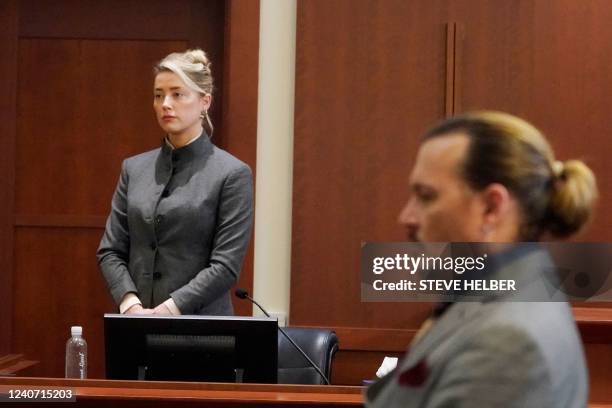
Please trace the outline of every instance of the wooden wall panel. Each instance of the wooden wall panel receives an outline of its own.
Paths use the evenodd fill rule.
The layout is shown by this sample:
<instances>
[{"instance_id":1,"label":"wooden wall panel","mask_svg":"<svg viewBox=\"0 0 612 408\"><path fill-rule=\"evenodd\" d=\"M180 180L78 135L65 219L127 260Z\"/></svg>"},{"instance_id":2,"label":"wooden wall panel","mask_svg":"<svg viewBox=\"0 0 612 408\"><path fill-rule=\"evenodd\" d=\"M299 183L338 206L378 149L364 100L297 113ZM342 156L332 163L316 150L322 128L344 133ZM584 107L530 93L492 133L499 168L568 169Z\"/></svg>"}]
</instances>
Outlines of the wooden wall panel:
<instances>
[{"instance_id":1,"label":"wooden wall panel","mask_svg":"<svg viewBox=\"0 0 612 408\"><path fill-rule=\"evenodd\" d=\"M223 81L223 36L225 0L176 0L170 5L167 1L155 0L116 0L101 2L93 0L64 0L60 3L41 0L23 0L20 6L23 16L20 21L20 37L26 38L96 39L101 40L151 40L156 41L179 40L186 44L171 50L176 51L198 47L204 49L213 63L213 74L215 82L214 102L210 110L211 119L216 126L214 141L219 144L223 136L222 115ZM154 61L161 59L165 54L155 55ZM151 71L150 64L142 73Z\"/></svg>"},{"instance_id":2,"label":"wooden wall panel","mask_svg":"<svg viewBox=\"0 0 612 408\"><path fill-rule=\"evenodd\" d=\"M305 1L298 3L296 64L296 85L291 303L291 324L312 325L416 328L430 309L429 304L383 303L361 303L359 269L360 242L368 240L403 240L403 232L396 222L397 216L407 197L408 172L417 149L419 136L429 123L443 117L445 109L446 1L404 2Z\"/></svg>"},{"instance_id":3,"label":"wooden wall panel","mask_svg":"<svg viewBox=\"0 0 612 408\"><path fill-rule=\"evenodd\" d=\"M296 324L359 325L378 327L414 326L422 316L423 307L411 304L360 304L358 282L359 243L364 240L399 240L403 238L394 222L406 195L403 188L421 131L443 115L445 71L445 21L458 21L463 34L457 39L461 54L460 106L464 109L482 108L507 110L527 117L547 130L547 118L561 118L565 131L557 124L559 136L551 137L563 157L584 139L583 117L594 117L595 121L584 126L598 130L581 149L599 174L603 194L602 205L608 202L609 164L604 159L611 143L604 138L612 130L607 120L611 109L603 98L609 93L610 52L612 33L606 24L610 11L602 2L589 2L587 6L571 1L559 2L557 7L536 2L507 2L501 5L485 1L435 2L348 2L347 1L301 2L298 9L292 287L291 320ZM564 87L551 100L538 86L543 83L560 84L567 78L577 91L577 99ZM609 237L610 216L600 213L596 227L589 237L600 240ZM557 38L553 39L553 27L563 27ZM588 100L591 95L598 102L594 109ZM571 38L573 32L581 32L575 41ZM595 75L595 81L588 82L589 74ZM598 45L586 47L587 40Z\"/></svg>"},{"instance_id":4,"label":"wooden wall panel","mask_svg":"<svg viewBox=\"0 0 612 408\"><path fill-rule=\"evenodd\" d=\"M190 0L189 19L189 37L188 48L201 48L205 50L210 61L213 75L213 101L209 110L209 114L214 127L212 140L217 146L221 146L225 137L225 127L222 120L223 112L223 102L225 91L224 69L225 55L225 35L224 28L226 20L225 12L226 6L224 1L216 0L212 1Z\"/></svg>"},{"instance_id":5,"label":"wooden wall panel","mask_svg":"<svg viewBox=\"0 0 612 408\"><path fill-rule=\"evenodd\" d=\"M223 116L222 121L225 132L221 146L230 151L255 170L257 137L257 105L259 52L259 0L229 0L226 4L225 39L225 54L223 62L223 70L225 95L223 101Z\"/></svg>"},{"instance_id":6,"label":"wooden wall panel","mask_svg":"<svg viewBox=\"0 0 612 408\"><path fill-rule=\"evenodd\" d=\"M65 343L70 336L69 327L82 324L85 338L88 343L89 378L104 378L104 347L103 314L114 309L113 301L98 270L94 254L100 238L100 230L76 228L18 228L15 235L15 262L14 291L15 295L14 310L15 325L13 347L16 352L24 353L28 358L41 361L36 369L38 375L62 377L64 370Z\"/></svg>"},{"instance_id":7,"label":"wooden wall panel","mask_svg":"<svg viewBox=\"0 0 612 408\"><path fill-rule=\"evenodd\" d=\"M193 11L194 0L174 0L171 4L162 0L110 0L102 2L94 0L64 0L51 2L44 0L20 0L19 5L21 11L19 33L21 37L35 37L73 39L103 39L176 40L189 38L189 33L193 28L189 22ZM211 0L203 3L219 3L219 0Z\"/></svg>"},{"instance_id":8,"label":"wooden wall panel","mask_svg":"<svg viewBox=\"0 0 612 408\"><path fill-rule=\"evenodd\" d=\"M533 1L494 2L466 0L452 3L454 18L463 22L465 34L461 45L464 57L460 68L463 78L461 87L463 110L469 110L486 108L507 111L528 119L545 132L559 158L565 160L575 158L584 159L598 176L601 198L596 220L588 232L578 239L594 241L609 241L612 237L612 216L605 211L612 202L612 163L609 159L612 109L608 98L612 91L612 28L609 23L612 18L612 9L607 1L590 1L560 0L553 3Z\"/></svg>"},{"instance_id":9,"label":"wooden wall panel","mask_svg":"<svg viewBox=\"0 0 612 408\"><path fill-rule=\"evenodd\" d=\"M152 107L152 65L164 55L176 49L185 49L185 41L133 41L38 39L22 39L19 44L18 123L15 204L17 215L69 215L81 214L106 216L110 209L110 201L118 179L122 160L128 157L160 146L163 134L156 122ZM41 66L45 67L42 75Z\"/></svg>"},{"instance_id":10,"label":"wooden wall panel","mask_svg":"<svg viewBox=\"0 0 612 408\"><path fill-rule=\"evenodd\" d=\"M612 402L612 390L610 387L610 366L612 366L612 347L610 343L603 344L599 343L585 344L585 350L589 373L589 401L601 401Z\"/></svg>"},{"instance_id":11,"label":"wooden wall panel","mask_svg":"<svg viewBox=\"0 0 612 408\"><path fill-rule=\"evenodd\" d=\"M463 55L462 62L456 69L460 72L462 79L460 87L462 110L487 109L494 109L506 111L525 117L530 112L529 102L536 90L533 81L533 59L536 52L533 41L536 30L533 19L533 1L510 1L496 4L482 0L461 0L450 4L451 18L461 24L462 35L457 38L457 49Z\"/></svg>"},{"instance_id":12,"label":"wooden wall panel","mask_svg":"<svg viewBox=\"0 0 612 408\"><path fill-rule=\"evenodd\" d=\"M609 101L612 89L612 27L609 23L612 18L612 9L609 2L600 0L581 2L562 0L550 9L540 2L536 3L534 20L539 22L535 45L538 51L534 67L534 79L538 90L533 99L534 117L553 142L559 159L579 158L585 160L597 176L601 196L596 216L588 232L579 239L597 241L612 241L612 215L608 210L612 204L612 163L608 154L612 149L612 121L612 106Z\"/></svg>"},{"instance_id":13,"label":"wooden wall panel","mask_svg":"<svg viewBox=\"0 0 612 408\"><path fill-rule=\"evenodd\" d=\"M3 301L3 307L0 307L0 356L9 353L11 348L12 322L12 301L13 297L12 284L13 258L13 220L15 161L14 157L16 130L16 97L17 49L18 9L17 0L0 2L0 87L3 91L3 96L0 100L0 149L3 158L0 162L0 223L0 297Z\"/></svg>"},{"instance_id":14,"label":"wooden wall panel","mask_svg":"<svg viewBox=\"0 0 612 408\"><path fill-rule=\"evenodd\" d=\"M255 182L257 141L257 111L259 48L259 0L227 0L226 5L226 11L224 44L225 54L223 62L224 93L222 103L222 116L223 136L219 143L220 147L229 151L250 166L253 172L253 182ZM253 282L253 240L251 240L237 287L246 288L252 292ZM248 316L252 315L252 305L248 302L233 297L233 302L236 314ZM219 106L220 101L216 99L215 103Z\"/></svg>"}]
</instances>

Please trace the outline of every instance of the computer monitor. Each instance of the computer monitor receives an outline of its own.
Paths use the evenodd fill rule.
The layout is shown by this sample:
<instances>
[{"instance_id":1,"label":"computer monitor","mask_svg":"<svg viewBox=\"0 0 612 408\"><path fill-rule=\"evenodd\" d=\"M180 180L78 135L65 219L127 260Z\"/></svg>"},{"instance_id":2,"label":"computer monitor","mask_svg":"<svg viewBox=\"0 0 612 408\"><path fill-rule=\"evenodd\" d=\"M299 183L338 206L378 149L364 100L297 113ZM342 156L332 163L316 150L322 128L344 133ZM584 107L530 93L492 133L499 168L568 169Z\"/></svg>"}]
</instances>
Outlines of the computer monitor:
<instances>
[{"instance_id":1,"label":"computer monitor","mask_svg":"<svg viewBox=\"0 0 612 408\"><path fill-rule=\"evenodd\" d=\"M106 364L106 379L182 381L277 383L277 337L278 323L276 319L268 318L213 316L168 316L104 314Z\"/></svg>"}]
</instances>

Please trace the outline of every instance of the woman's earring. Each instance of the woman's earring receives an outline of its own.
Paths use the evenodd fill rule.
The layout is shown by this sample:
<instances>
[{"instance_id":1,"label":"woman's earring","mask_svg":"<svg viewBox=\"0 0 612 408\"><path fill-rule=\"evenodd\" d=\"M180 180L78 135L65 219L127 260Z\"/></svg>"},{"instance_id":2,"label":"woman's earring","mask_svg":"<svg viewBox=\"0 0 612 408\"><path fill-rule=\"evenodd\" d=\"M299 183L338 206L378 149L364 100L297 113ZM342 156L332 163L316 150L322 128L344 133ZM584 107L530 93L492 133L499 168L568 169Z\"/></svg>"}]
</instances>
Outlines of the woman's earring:
<instances>
[{"instance_id":1,"label":"woman's earring","mask_svg":"<svg viewBox=\"0 0 612 408\"><path fill-rule=\"evenodd\" d=\"M200 118L203 119L207 116L207 111L202 111L200 114Z\"/></svg>"}]
</instances>

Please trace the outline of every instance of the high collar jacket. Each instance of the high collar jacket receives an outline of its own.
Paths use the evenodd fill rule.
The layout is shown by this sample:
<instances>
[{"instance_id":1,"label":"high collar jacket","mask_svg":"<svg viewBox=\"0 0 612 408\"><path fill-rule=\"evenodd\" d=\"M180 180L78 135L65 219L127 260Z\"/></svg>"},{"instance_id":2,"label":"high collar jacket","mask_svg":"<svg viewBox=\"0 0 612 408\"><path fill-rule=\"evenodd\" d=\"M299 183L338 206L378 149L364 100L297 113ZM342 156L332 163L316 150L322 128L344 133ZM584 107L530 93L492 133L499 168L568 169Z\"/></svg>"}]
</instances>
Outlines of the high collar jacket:
<instances>
[{"instance_id":1,"label":"high collar jacket","mask_svg":"<svg viewBox=\"0 0 612 408\"><path fill-rule=\"evenodd\" d=\"M233 311L229 290L238 278L251 233L253 210L252 174L248 166L226 152L214 146L204 134L193 142L174 150L165 143L159 148L127 159L123 162L120 177L112 202L112 207L97 254L98 263L114 299L117 305L128 292L135 292L146 308L154 307L171 297L182 314L232 315Z\"/></svg>"}]
</instances>

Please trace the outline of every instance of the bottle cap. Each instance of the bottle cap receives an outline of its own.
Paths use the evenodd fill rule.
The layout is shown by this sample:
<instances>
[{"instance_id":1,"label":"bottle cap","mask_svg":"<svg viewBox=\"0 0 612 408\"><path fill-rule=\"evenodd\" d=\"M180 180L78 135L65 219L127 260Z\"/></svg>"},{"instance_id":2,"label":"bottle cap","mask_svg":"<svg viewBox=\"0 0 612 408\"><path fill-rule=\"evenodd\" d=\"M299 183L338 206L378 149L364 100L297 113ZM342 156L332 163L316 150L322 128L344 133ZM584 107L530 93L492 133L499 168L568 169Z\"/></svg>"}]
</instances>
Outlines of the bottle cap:
<instances>
[{"instance_id":1,"label":"bottle cap","mask_svg":"<svg viewBox=\"0 0 612 408\"><path fill-rule=\"evenodd\" d=\"M74 336L81 336L82 334L82 327L80 326L72 326L71 329L71 335Z\"/></svg>"}]
</instances>

